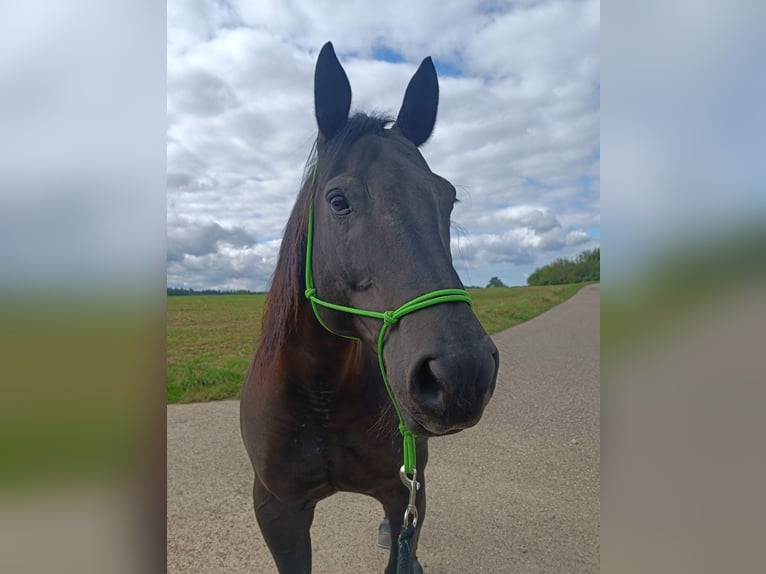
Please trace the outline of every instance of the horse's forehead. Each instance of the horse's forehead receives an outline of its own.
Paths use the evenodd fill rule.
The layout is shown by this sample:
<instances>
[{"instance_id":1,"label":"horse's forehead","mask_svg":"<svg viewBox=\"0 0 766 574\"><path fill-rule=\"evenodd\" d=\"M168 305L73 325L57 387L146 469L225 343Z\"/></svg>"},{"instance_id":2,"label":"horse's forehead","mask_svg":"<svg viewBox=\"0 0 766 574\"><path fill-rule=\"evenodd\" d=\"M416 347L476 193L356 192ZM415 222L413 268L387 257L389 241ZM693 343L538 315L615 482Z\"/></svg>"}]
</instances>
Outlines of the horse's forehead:
<instances>
[{"instance_id":1,"label":"horse's forehead","mask_svg":"<svg viewBox=\"0 0 766 574\"><path fill-rule=\"evenodd\" d=\"M363 173L366 179L386 179L391 176L400 179L414 179L427 177L430 173L428 166L423 157L414 146L394 137L374 136L361 139L354 147L349 155L350 167L355 171Z\"/></svg>"}]
</instances>

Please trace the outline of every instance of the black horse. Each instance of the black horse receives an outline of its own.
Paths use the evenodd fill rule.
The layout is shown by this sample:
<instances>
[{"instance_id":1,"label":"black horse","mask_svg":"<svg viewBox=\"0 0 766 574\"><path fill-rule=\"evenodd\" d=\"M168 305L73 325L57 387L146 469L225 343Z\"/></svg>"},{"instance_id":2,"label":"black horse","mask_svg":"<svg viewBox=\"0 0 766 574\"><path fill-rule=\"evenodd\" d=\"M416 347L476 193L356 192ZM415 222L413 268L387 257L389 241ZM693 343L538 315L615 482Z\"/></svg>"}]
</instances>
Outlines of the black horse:
<instances>
[{"instance_id":1,"label":"black horse","mask_svg":"<svg viewBox=\"0 0 766 574\"><path fill-rule=\"evenodd\" d=\"M313 252L308 265L317 297L352 308L382 311L395 309L416 297L438 289L463 289L450 254L450 215L456 198L454 186L431 171L417 148L432 134L438 103L438 81L431 58L425 58L409 83L396 121L360 114L349 117L351 87L330 43L321 49L315 69L315 112L318 125L317 145L286 228L263 319L262 333L241 394L241 433L255 472L254 501L257 520L280 573L297 574L311 572L310 530L316 502L339 491L362 493L379 500L390 520L391 540L397 541L410 494L399 479L402 454L397 417L385 388L377 356L381 320L317 306L316 318L306 294L306 255L310 206L313 211ZM403 317L385 332L383 354L387 377L407 429L416 435L419 521L413 543L411 571L421 571L414 552L425 515L425 468L427 461L427 438L457 432L477 423L494 390L499 361L497 350L466 302L455 301L429 306ZM397 571L397 546L393 543L385 573Z\"/></svg>"}]
</instances>

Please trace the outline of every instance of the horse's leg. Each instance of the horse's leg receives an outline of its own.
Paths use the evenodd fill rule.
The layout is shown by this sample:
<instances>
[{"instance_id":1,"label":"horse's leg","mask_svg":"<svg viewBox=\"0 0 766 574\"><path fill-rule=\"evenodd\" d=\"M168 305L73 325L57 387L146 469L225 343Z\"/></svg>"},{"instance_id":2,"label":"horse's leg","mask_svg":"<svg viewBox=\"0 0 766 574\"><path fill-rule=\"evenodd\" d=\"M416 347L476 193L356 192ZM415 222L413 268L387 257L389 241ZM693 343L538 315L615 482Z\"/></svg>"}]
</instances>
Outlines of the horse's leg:
<instances>
[{"instance_id":1,"label":"horse's leg","mask_svg":"<svg viewBox=\"0 0 766 574\"><path fill-rule=\"evenodd\" d=\"M389 521L390 535L390 541L389 560L384 574L396 574L399 545L398 541L403 522L404 513L409 501L409 492L400 482L398 487L379 498L385 509ZM417 547L419 536L426 514L426 501L425 478L418 477L420 488L417 493L416 504L418 511L418 520L415 534L412 543L412 563L411 574L422 574L423 570L416 557Z\"/></svg>"},{"instance_id":2,"label":"horse's leg","mask_svg":"<svg viewBox=\"0 0 766 574\"><path fill-rule=\"evenodd\" d=\"M294 506L283 503L266 490L256 475L253 494L256 518L267 545L275 561L280 574L311 574L311 552L310 529L314 515L315 505L305 506Z\"/></svg>"}]
</instances>

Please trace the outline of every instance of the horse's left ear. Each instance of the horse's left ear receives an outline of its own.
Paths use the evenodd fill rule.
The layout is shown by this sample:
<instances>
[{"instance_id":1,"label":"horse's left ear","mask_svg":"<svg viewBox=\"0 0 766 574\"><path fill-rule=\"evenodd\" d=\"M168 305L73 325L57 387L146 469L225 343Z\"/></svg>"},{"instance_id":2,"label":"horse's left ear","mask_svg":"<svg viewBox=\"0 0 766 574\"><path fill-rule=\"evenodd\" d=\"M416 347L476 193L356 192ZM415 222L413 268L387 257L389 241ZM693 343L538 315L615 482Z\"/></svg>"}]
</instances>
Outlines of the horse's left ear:
<instances>
[{"instance_id":1,"label":"horse's left ear","mask_svg":"<svg viewBox=\"0 0 766 574\"><path fill-rule=\"evenodd\" d=\"M431 57L427 57L422 62L408 85L401 108L396 121L396 125L405 136L417 146L423 144L431 134L435 123L439 97L438 78Z\"/></svg>"}]
</instances>

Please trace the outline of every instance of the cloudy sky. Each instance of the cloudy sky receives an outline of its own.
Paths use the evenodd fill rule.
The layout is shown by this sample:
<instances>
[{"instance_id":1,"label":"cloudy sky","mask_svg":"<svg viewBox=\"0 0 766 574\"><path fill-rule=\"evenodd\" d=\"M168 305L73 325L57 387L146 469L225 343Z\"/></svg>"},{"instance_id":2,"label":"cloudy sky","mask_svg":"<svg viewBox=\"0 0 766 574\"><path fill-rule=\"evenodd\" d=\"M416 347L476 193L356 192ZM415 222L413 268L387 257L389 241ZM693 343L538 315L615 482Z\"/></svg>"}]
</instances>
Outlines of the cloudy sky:
<instances>
[{"instance_id":1,"label":"cloudy sky","mask_svg":"<svg viewBox=\"0 0 766 574\"><path fill-rule=\"evenodd\" d=\"M421 150L432 170L453 182L460 200L453 213L452 247L456 267L465 285L484 285L495 275L509 285L521 285L536 267L600 245L599 120L600 106L599 1L442 2L438 0L375 2L172 0L168 3L167 66L167 274L169 287L265 290L275 265L282 232L297 193L302 171L316 133L313 105L313 70L319 48L330 39L350 79L353 92L352 109L397 114L408 80L424 56L433 56L440 82L440 104L435 132Z\"/></svg>"}]
</instances>

